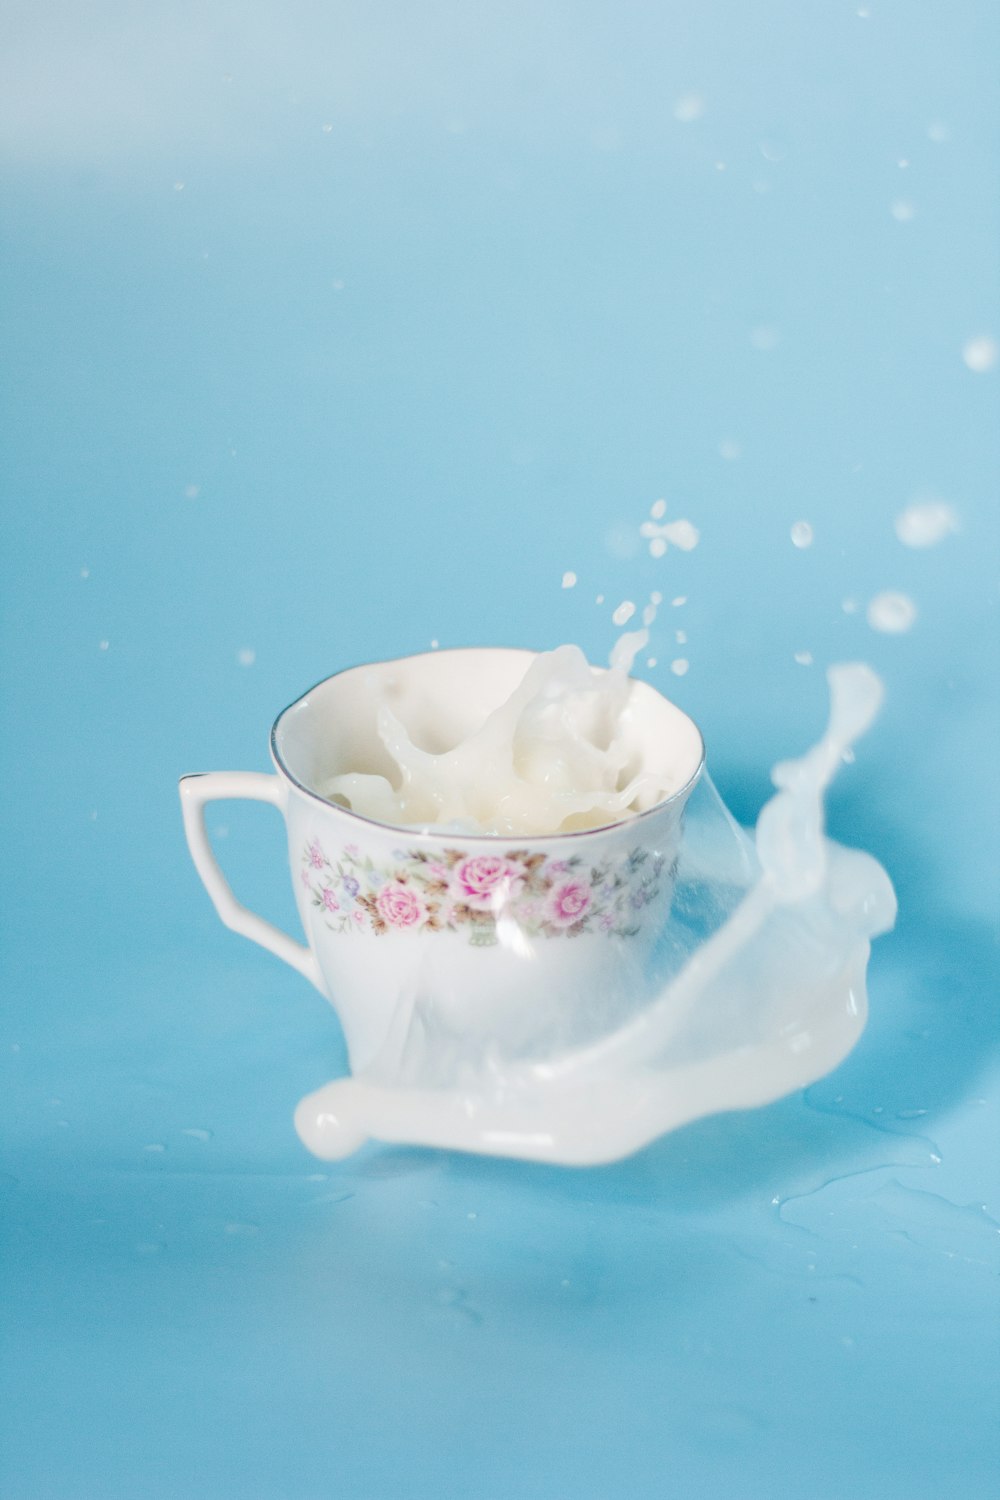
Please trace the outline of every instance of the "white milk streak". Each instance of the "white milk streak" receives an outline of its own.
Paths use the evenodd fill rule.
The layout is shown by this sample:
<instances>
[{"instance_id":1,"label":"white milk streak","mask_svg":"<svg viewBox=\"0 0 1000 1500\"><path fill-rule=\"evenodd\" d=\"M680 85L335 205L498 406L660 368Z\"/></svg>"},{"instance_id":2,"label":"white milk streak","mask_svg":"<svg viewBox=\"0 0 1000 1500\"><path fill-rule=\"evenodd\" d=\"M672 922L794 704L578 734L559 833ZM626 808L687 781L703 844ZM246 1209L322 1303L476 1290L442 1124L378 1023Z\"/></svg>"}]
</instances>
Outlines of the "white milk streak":
<instances>
[{"instance_id":1,"label":"white milk streak","mask_svg":"<svg viewBox=\"0 0 1000 1500\"><path fill-rule=\"evenodd\" d=\"M354 1150L366 1137L565 1162L613 1161L682 1122L716 1110L764 1103L823 1075L850 1049L865 1024L864 978L871 937L892 928L896 899L887 875L872 857L828 843L824 834L824 791L879 710L883 685L868 666L855 664L830 668L831 711L827 731L807 755L775 766L772 776L778 792L762 809L754 834L759 871L739 905L638 1014L588 1045L557 1049L545 1061L473 1063L456 1088L422 1088L393 1083L413 1008L402 1007L393 1037L368 1073L334 1082L302 1102L295 1118L299 1134L315 1154L334 1160ZM670 1044L693 1018L721 1017L716 1047L708 1056L688 1058ZM735 994L744 1008L760 1008L767 1023L752 1040L734 1045L725 1020L729 998Z\"/></svg>"}]
</instances>

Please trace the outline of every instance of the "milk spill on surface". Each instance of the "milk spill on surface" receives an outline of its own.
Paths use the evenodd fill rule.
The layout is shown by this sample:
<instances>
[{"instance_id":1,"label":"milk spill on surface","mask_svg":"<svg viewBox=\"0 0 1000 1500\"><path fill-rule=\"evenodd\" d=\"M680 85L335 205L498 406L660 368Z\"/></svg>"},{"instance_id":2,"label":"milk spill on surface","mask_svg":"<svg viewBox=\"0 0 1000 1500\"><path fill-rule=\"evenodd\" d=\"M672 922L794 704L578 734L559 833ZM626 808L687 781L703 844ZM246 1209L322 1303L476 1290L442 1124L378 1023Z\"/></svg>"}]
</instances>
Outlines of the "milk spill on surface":
<instances>
[{"instance_id":1,"label":"milk spill on surface","mask_svg":"<svg viewBox=\"0 0 1000 1500\"><path fill-rule=\"evenodd\" d=\"M870 667L856 663L829 669L830 715L827 730L808 753L773 768L776 793L761 811L752 840L734 825L706 776L691 800L704 796L681 841L673 903L655 952L643 967L620 946L621 980L602 1000L600 1024L595 1030L581 994L533 994L534 1045L527 1045L516 999L490 1013L479 1031L428 983L402 996L381 1053L357 1076L336 1081L301 1102L295 1119L309 1149L330 1160L347 1155L368 1137L569 1163L611 1161L699 1115L765 1103L824 1075L850 1050L865 1025L865 974L871 938L892 928L895 915L894 889L881 866L865 853L832 845L824 835L824 791L879 710L883 686Z\"/></svg>"}]
</instances>

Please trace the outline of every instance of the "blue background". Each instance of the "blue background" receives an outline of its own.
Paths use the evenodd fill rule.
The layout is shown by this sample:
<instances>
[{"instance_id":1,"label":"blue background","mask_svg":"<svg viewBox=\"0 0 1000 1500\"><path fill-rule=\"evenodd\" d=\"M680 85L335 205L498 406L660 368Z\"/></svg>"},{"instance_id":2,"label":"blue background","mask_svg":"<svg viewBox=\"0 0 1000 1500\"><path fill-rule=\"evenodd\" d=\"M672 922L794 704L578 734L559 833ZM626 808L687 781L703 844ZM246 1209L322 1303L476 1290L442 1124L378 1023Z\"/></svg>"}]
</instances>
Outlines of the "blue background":
<instances>
[{"instance_id":1,"label":"blue background","mask_svg":"<svg viewBox=\"0 0 1000 1500\"><path fill-rule=\"evenodd\" d=\"M727 0L584 3L30 3L5 6L0 87L3 209L4 997L0 1036L4 1330L0 1489L13 1500L446 1497L898 1497L987 1496L996 1478L998 1061L996 1015L997 372L972 373L961 358L968 337L998 333L996 7L983 0ZM580 645L601 661L614 638L609 609L654 588L690 602L662 613L650 675L702 723L716 780L740 817L753 820L775 758L804 748L825 716L824 664L863 656L886 676L886 711L831 799L831 832L874 851L898 883L900 923L872 959L870 1029L833 1077L771 1108L696 1123L615 1168L576 1172L375 1146L331 1169L306 1156L291 1128L294 1102L344 1067L334 1014L299 977L218 924L183 847L175 783L185 770L264 768L271 718L311 682L347 664L446 644ZM274 814L220 803L209 824L240 896L288 925L294 914ZM953 502L963 531L925 553L898 544L892 519L915 494ZM657 497L701 528L699 549L652 561L635 532ZM921 613L908 636L870 631L863 604L883 588L907 590ZM806 518L816 543L797 552L788 528ZM699 119L674 118L687 94L704 101Z\"/></svg>"}]
</instances>

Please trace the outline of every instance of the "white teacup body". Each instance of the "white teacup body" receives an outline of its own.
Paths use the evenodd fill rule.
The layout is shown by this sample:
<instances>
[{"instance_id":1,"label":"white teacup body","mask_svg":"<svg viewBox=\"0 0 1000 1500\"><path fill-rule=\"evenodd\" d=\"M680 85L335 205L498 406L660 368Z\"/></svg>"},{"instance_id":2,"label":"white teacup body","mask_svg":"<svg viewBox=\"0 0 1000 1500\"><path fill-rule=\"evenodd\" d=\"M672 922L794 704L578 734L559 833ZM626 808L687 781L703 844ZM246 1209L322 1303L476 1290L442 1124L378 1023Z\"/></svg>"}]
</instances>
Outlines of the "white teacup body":
<instances>
[{"instance_id":1,"label":"white teacup body","mask_svg":"<svg viewBox=\"0 0 1000 1500\"><path fill-rule=\"evenodd\" d=\"M545 1039L545 1016L565 1014L565 1004L593 1009L596 1028L607 999L635 982L645 955L669 912L685 802L705 763L701 736L691 720L647 684L633 682L623 724L638 763L658 765L670 757L676 793L654 806L609 827L532 838L477 836L388 827L327 801L318 791L332 775L361 766L390 776L393 768L374 733L376 706L387 700L421 748L440 751L460 742L511 695L533 658L528 651L468 648L350 669L319 684L278 716L270 738L275 774L211 773L181 780L182 801L191 854L224 922L275 952L310 978L338 1010L354 1072L367 1069L411 1032L415 1007L434 1016L436 1046L448 1035L485 1045L501 1031L507 1046L533 1048ZM254 797L277 805L286 819L290 867L307 944L297 942L237 903L214 859L204 827L204 805L215 797Z\"/></svg>"}]
</instances>

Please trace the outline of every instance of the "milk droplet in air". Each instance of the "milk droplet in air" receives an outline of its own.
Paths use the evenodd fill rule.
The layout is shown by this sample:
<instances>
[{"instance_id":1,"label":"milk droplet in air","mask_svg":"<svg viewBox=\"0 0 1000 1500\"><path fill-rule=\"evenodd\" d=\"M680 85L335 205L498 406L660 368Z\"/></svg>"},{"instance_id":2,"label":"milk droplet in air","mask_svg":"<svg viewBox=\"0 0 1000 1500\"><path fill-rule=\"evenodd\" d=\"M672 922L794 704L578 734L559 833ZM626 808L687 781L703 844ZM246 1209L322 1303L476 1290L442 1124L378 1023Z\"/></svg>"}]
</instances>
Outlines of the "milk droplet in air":
<instances>
[{"instance_id":1,"label":"milk droplet in air","mask_svg":"<svg viewBox=\"0 0 1000 1500\"><path fill-rule=\"evenodd\" d=\"M668 549L668 544L672 544L683 551L689 551L698 545L699 533L696 527L687 519L679 519L675 521L644 521L640 527L640 536L649 541L650 556L662 557Z\"/></svg>"},{"instance_id":2,"label":"milk droplet in air","mask_svg":"<svg viewBox=\"0 0 1000 1500\"><path fill-rule=\"evenodd\" d=\"M858 604L856 600L852 598L845 598L842 602L841 607L844 613L849 615L857 612Z\"/></svg>"},{"instance_id":3,"label":"milk droplet in air","mask_svg":"<svg viewBox=\"0 0 1000 1500\"><path fill-rule=\"evenodd\" d=\"M742 454L742 448L739 442L732 439L724 439L719 446L719 452L721 457L725 460L730 462L738 460Z\"/></svg>"},{"instance_id":4,"label":"milk droplet in air","mask_svg":"<svg viewBox=\"0 0 1000 1500\"><path fill-rule=\"evenodd\" d=\"M912 600L903 593L886 591L874 597L870 602L867 609L867 619L872 628L884 633L896 634L904 633L911 628L917 618L917 610Z\"/></svg>"},{"instance_id":5,"label":"milk droplet in air","mask_svg":"<svg viewBox=\"0 0 1000 1500\"><path fill-rule=\"evenodd\" d=\"M678 629L675 633L675 640L677 644L682 645L687 643L687 635L686 631L682 629Z\"/></svg>"},{"instance_id":6,"label":"milk droplet in air","mask_svg":"<svg viewBox=\"0 0 1000 1500\"><path fill-rule=\"evenodd\" d=\"M938 120L930 123L927 129L927 136L934 144L942 144L948 142L951 138L951 131L949 126L945 122Z\"/></svg>"},{"instance_id":7,"label":"milk droplet in air","mask_svg":"<svg viewBox=\"0 0 1000 1500\"><path fill-rule=\"evenodd\" d=\"M811 652L807 651L794 652L794 661L800 665L807 666L813 664L813 656Z\"/></svg>"},{"instance_id":8,"label":"milk droplet in air","mask_svg":"<svg viewBox=\"0 0 1000 1500\"><path fill-rule=\"evenodd\" d=\"M676 596L671 602L673 607L681 607L687 603L687 596Z\"/></svg>"},{"instance_id":9,"label":"milk droplet in air","mask_svg":"<svg viewBox=\"0 0 1000 1500\"><path fill-rule=\"evenodd\" d=\"M914 220L916 210L911 200L897 199L892 202L890 210L892 216L897 222L904 223Z\"/></svg>"},{"instance_id":10,"label":"milk droplet in air","mask_svg":"<svg viewBox=\"0 0 1000 1500\"><path fill-rule=\"evenodd\" d=\"M689 669L689 661L683 658L679 658L672 661L670 668L672 673L680 677L685 675Z\"/></svg>"},{"instance_id":11,"label":"milk droplet in air","mask_svg":"<svg viewBox=\"0 0 1000 1500\"><path fill-rule=\"evenodd\" d=\"M924 548L933 546L958 529L957 517L952 507L944 501L929 501L915 503L909 506L896 517L895 530L899 541L910 548Z\"/></svg>"},{"instance_id":12,"label":"milk droplet in air","mask_svg":"<svg viewBox=\"0 0 1000 1500\"><path fill-rule=\"evenodd\" d=\"M986 335L981 335L969 339L963 347L962 356L967 368L976 373L988 373L996 366L1000 352L1000 347L993 337Z\"/></svg>"},{"instance_id":13,"label":"milk droplet in air","mask_svg":"<svg viewBox=\"0 0 1000 1500\"><path fill-rule=\"evenodd\" d=\"M601 606L605 601L605 596L602 594L597 594L595 601L596 605Z\"/></svg>"},{"instance_id":14,"label":"milk droplet in air","mask_svg":"<svg viewBox=\"0 0 1000 1500\"><path fill-rule=\"evenodd\" d=\"M675 101L673 111L674 117L678 122L686 124L695 122L703 116L705 111L705 102L702 96L693 92L689 92L678 97Z\"/></svg>"},{"instance_id":15,"label":"milk droplet in air","mask_svg":"<svg viewBox=\"0 0 1000 1500\"><path fill-rule=\"evenodd\" d=\"M99 647L100 651L104 652L108 651L110 643L107 639L99 641Z\"/></svg>"},{"instance_id":16,"label":"milk droplet in air","mask_svg":"<svg viewBox=\"0 0 1000 1500\"><path fill-rule=\"evenodd\" d=\"M251 667L255 662L256 658L256 654L254 649L247 647L243 647L237 653L237 662L244 667Z\"/></svg>"},{"instance_id":17,"label":"milk droplet in air","mask_svg":"<svg viewBox=\"0 0 1000 1500\"><path fill-rule=\"evenodd\" d=\"M806 521L798 521L791 526L790 534L793 545L799 549L806 549L812 545L814 538L814 533L811 524Z\"/></svg>"},{"instance_id":18,"label":"milk droplet in air","mask_svg":"<svg viewBox=\"0 0 1000 1500\"><path fill-rule=\"evenodd\" d=\"M619 604L613 613L612 618L615 625L621 626L627 623L635 613L636 608L635 604L631 601L626 600Z\"/></svg>"},{"instance_id":19,"label":"milk droplet in air","mask_svg":"<svg viewBox=\"0 0 1000 1500\"><path fill-rule=\"evenodd\" d=\"M657 658L652 656L648 658L646 663L648 668L655 668L657 665Z\"/></svg>"},{"instance_id":20,"label":"milk droplet in air","mask_svg":"<svg viewBox=\"0 0 1000 1500\"><path fill-rule=\"evenodd\" d=\"M80 575L81 579L88 579L90 575L90 571L88 567L83 567L80 571Z\"/></svg>"},{"instance_id":21,"label":"milk droplet in air","mask_svg":"<svg viewBox=\"0 0 1000 1500\"><path fill-rule=\"evenodd\" d=\"M666 512L667 507L665 499L659 499L651 506L650 514L652 518L658 520L662 519Z\"/></svg>"},{"instance_id":22,"label":"milk droplet in air","mask_svg":"<svg viewBox=\"0 0 1000 1500\"><path fill-rule=\"evenodd\" d=\"M577 575L572 571L566 571L562 576L562 581L561 585L564 590L573 588L577 582Z\"/></svg>"}]
</instances>

